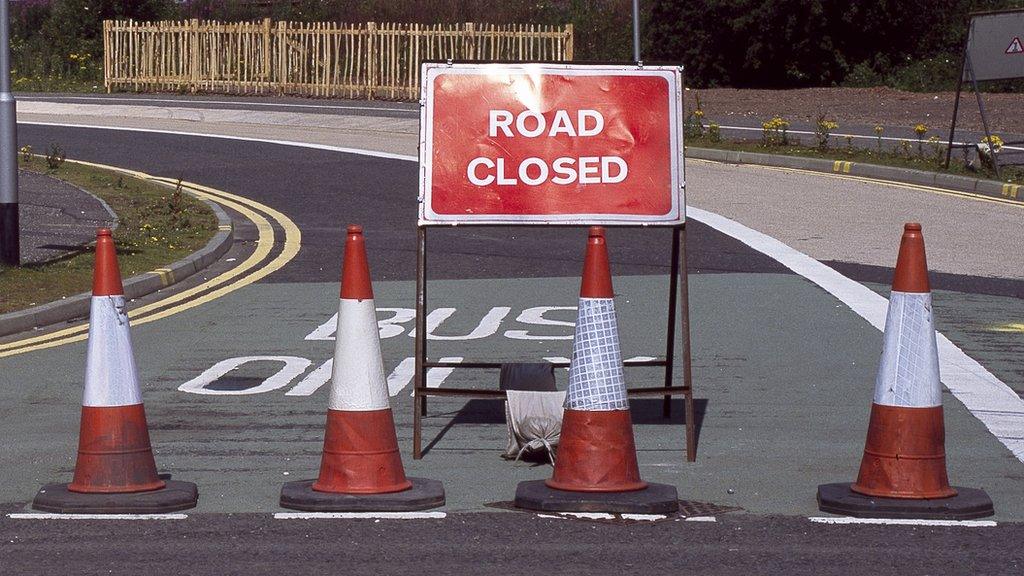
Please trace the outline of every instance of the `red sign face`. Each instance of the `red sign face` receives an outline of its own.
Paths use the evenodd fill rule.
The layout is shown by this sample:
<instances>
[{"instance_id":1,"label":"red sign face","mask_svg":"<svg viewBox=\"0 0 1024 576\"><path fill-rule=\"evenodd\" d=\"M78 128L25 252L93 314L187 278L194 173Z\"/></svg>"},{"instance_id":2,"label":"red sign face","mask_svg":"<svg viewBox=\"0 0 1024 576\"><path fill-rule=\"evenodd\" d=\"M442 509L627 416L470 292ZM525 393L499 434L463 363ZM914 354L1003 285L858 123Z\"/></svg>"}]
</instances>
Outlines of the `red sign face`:
<instances>
[{"instance_id":1,"label":"red sign face","mask_svg":"<svg viewBox=\"0 0 1024 576\"><path fill-rule=\"evenodd\" d=\"M684 220L680 69L671 67L638 68L618 66L470 64L424 64L424 104L421 126L421 223L482 223L677 224Z\"/></svg>"}]
</instances>

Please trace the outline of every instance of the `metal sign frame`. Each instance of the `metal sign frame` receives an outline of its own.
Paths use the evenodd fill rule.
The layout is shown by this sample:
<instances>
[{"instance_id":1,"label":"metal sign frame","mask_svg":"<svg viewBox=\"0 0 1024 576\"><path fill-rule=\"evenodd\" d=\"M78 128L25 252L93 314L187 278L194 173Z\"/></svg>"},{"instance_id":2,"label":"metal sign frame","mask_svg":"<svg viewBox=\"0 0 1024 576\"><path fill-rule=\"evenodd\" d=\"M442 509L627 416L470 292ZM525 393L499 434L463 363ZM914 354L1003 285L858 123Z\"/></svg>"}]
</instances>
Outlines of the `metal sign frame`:
<instances>
[{"instance_id":1,"label":"metal sign frame","mask_svg":"<svg viewBox=\"0 0 1024 576\"><path fill-rule=\"evenodd\" d=\"M968 25L968 35L965 39L957 85L952 118L947 147L945 166L948 170L953 148L968 148L973 145L968 144L954 145L955 132L964 80L968 80L976 97L985 135L988 142L992 141L988 120L975 71L970 52L971 40L974 33L974 21L980 17L996 17L1000 15L1015 15L1024 14L1024 9L1012 9L1006 10L971 13ZM998 156L993 150L991 156L994 171L997 178L1001 178ZM990 78L994 80L1010 80L1024 77L1023 75L997 78ZM1024 144L1024 141L1010 141L1002 143L1004 146ZM1019 57L1024 58L1024 54Z\"/></svg>"},{"instance_id":2,"label":"metal sign frame","mask_svg":"<svg viewBox=\"0 0 1024 576\"><path fill-rule=\"evenodd\" d=\"M422 419L427 413L427 397L458 397L484 399L500 399L505 397L504 390L445 387L428 388L426 381L427 372L430 368L499 370L503 363L486 361L460 362L429 361L427 355L428 229L438 226L505 227L544 226L582 227L596 224L639 229L672 228L665 354L665 360L625 361L624 367L664 367L663 385L628 389L628 397L663 397L663 414L667 419L671 414L671 397L684 396L686 459L692 463L696 458L696 436L691 365L691 347L686 247L685 191L683 143L681 131L682 90L681 67L673 67L680 72L677 103L672 106L678 108L678 157L672 173L678 173L678 199L679 215L678 220L645 222L604 218L598 214L572 218L511 221L482 219L456 222L423 219L425 197L421 188L417 256L415 366L413 397L413 457L420 460L423 455ZM642 71L642 63L623 65L570 65L563 63L504 63L450 62L425 62L423 70L441 65L452 67L459 65L488 65L510 67L544 67L562 70L588 68L605 72L625 70L627 66ZM429 124L424 121L421 125L420 169L422 185L424 171L429 168L426 136ZM682 385L674 385L677 346L682 348ZM424 116L428 113L427 90L432 83L424 80L421 105ZM677 318L682 325L677 344L676 325ZM568 367L568 362L551 363L557 367Z\"/></svg>"}]
</instances>

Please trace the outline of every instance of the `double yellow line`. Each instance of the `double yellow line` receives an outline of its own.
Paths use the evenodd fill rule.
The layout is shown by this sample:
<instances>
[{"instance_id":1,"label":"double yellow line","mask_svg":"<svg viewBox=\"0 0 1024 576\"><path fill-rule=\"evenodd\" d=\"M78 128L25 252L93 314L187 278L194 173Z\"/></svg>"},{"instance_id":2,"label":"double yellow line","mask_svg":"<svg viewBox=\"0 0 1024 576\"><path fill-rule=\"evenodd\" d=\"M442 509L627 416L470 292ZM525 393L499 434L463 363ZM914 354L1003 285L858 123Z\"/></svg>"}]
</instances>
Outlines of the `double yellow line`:
<instances>
[{"instance_id":1,"label":"double yellow line","mask_svg":"<svg viewBox=\"0 0 1024 576\"><path fill-rule=\"evenodd\" d=\"M132 310L127 314L135 326L161 319L207 303L253 283L280 269L296 256L301 244L301 232L291 219L278 211L248 198L189 182L181 182L181 187L196 196L236 211L254 223L259 233L255 251L239 265L201 284ZM0 345L0 358L81 341L87 339L88 323ZM153 176L140 172L111 166L80 161L74 161L79 164L111 170L137 179L175 186L178 180ZM272 252L275 244L274 231L268 216L284 230L283 248L279 254L264 265L260 266ZM159 269L151 273L163 276L167 274L166 269Z\"/></svg>"}]
</instances>

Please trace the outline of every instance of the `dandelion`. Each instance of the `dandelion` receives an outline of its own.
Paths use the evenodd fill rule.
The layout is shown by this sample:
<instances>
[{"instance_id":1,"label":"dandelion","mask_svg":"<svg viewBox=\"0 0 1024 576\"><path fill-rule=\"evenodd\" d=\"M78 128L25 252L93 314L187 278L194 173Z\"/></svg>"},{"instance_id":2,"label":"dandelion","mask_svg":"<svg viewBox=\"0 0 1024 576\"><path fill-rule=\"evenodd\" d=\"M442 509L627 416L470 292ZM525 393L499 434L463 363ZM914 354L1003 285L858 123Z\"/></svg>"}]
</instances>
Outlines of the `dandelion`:
<instances>
[{"instance_id":1,"label":"dandelion","mask_svg":"<svg viewBox=\"0 0 1024 576\"><path fill-rule=\"evenodd\" d=\"M827 119L823 113L817 119L815 134L818 144L819 150L826 150L828 147L831 134L834 130L838 129L839 125L837 122Z\"/></svg>"},{"instance_id":2,"label":"dandelion","mask_svg":"<svg viewBox=\"0 0 1024 576\"><path fill-rule=\"evenodd\" d=\"M763 138L765 145L788 144L788 135L787 133L790 123L777 115L776 117L762 123L763 133Z\"/></svg>"},{"instance_id":3,"label":"dandelion","mask_svg":"<svg viewBox=\"0 0 1024 576\"><path fill-rule=\"evenodd\" d=\"M992 134L992 135L982 138L981 142L985 144L990 147L993 152L999 152L1004 144L1003 140L996 134Z\"/></svg>"},{"instance_id":4,"label":"dandelion","mask_svg":"<svg viewBox=\"0 0 1024 576\"><path fill-rule=\"evenodd\" d=\"M708 126L708 136L711 141L716 143L721 140L720 127L718 123L714 122L710 122Z\"/></svg>"},{"instance_id":5,"label":"dandelion","mask_svg":"<svg viewBox=\"0 0 1024 576\"><path fill-rule=\"evenodd\" d=\"M923 156L923 151L922 138L929 130L928 126L922 123L919 123L914 126L914 131L917 136L919 152L919 154Z\"/></svg>"}]
</instances>

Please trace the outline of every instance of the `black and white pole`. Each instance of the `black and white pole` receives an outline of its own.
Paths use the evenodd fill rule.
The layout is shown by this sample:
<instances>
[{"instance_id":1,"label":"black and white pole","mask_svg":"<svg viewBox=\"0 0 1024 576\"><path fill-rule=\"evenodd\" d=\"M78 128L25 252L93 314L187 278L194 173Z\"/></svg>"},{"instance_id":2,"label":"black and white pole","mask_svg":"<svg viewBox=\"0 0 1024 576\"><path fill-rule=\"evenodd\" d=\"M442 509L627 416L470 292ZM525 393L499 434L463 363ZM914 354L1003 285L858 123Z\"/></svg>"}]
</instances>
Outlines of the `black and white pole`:
<instances>
[{"instance_id":1,"label":"black and white pole","mask_svg":"<svg viewBox=\"0 0 1024 576\"><path fill-rule=\"evenodd\" d=\"M9 0L0 0L0 262L10 266L18 266L20 262L17 154L16 102L11 92L10 73L10 51Z\"/></svg>"},{"instance_id":2,"label":"black and white pole","mask_svg":"<svg viewBox=\"0 0 1024 576\"><path fill-rule=\"evenodd\" d=\"M640 25L639 0L633 0L633 58L634 62L641 62L640 39Z\"/></svg>"}]
</instances>

